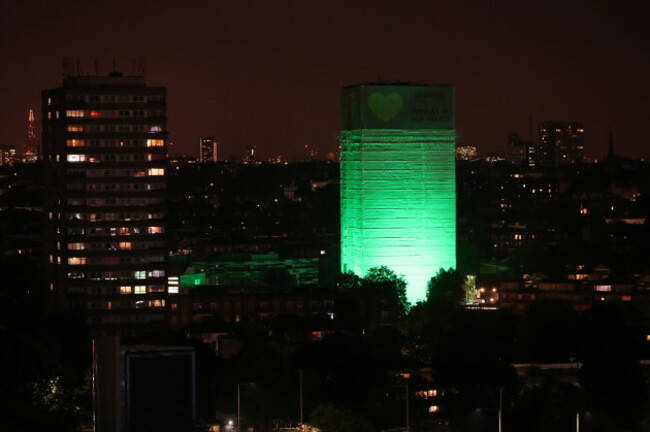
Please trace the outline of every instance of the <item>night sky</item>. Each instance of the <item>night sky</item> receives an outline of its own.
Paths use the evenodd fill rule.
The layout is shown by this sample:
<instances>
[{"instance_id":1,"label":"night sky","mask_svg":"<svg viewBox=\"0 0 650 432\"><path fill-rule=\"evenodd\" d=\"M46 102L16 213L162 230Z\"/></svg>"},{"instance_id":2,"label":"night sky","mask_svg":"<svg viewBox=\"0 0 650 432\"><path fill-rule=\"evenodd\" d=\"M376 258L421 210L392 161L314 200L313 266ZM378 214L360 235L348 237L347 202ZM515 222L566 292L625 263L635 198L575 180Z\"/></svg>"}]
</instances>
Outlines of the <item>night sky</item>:
<instances>
[{"instance_id":1,"label":"night sky","mask_svg":"<svg viewBox=\"0 0 650 432\"><path fill-rule=\"evenodd\" d=\"M210 1L0 0L0 143L19 146L26 140L28 109L35 109L40 120L40 90L61 86L63 56L78 59L83 70L94 73L94 59L98 59L100 74L109 73L115 58L118 70L130 75L134 59L145 56L147 85L168 87L168 126L174 154L197 155L199 136L212 135L218 139L220 158L240 153L245 146L255 145L263 157L281 154L291 160L306 158L305 145L310 145L323 156L338 149L336 137L339 127L339 93L342 86L374 80L456 84L456 124L460 144L477 145L480 154L505 148L508 134L516 131L528 140L541 120L584 121L586 152L597 159L606 153L609 131L613 129L616 151L628 157L647 157L650 90L650 4L647 0L611 1L588 0L446 1L336 1Z\"/></svg>"}]
</instances>

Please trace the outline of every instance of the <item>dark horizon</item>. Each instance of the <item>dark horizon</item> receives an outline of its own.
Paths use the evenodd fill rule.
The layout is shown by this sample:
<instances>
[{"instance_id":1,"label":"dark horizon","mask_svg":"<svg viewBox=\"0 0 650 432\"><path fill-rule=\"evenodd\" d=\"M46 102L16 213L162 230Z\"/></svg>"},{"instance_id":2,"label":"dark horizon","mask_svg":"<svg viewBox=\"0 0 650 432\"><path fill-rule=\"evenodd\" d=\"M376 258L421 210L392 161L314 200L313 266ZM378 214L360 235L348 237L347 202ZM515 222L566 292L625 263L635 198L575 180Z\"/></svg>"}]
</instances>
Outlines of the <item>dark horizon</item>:
<instances>
[{"instance_id":1,"label":"dark horizon","mask_svg":"<svg viewBox=\"0 0 650 432\"><path fill-rule=\"evenodd\" d=\"M114 67L128 75L137 59L146 57L146 85L168 87L169 139L174 144L172 155L197 155L200 136L213 136L218 140L220 160L239 153L250 144L265 158L282 154L289 160L306 159L305 144L318 151L319 158L338 149L340 89L358 82L387 81L423 82L428 84L451 83L456 87L456 126L460 145L475 145L482 154L506 148L508 134L517 132L526 140L537 140L537 124L547 120L577 121L585 124L585 152L598 160L606 154L611 130L616 153L635 158L646 156L647 140L644 127L650 90L650 59L644 53L650 52L650 5L646 2L628 2L624 8L607 1L529 2L499 1L492 5L470 1L448 3L373 1L350 2L243 1L236 4L194 1L179 4L169 1L142 1L121 9L114 2L100 1L91 4L70 0L53 3L29 1L4 4L0 11L0 62L4 65L0 91L0 144L20 146L26 139L29 108L37 114L37 135L40 139L40 91L62 85L62 58L78 58L83 69L94 72L97 58L100 74L108 74Z\"/></svg>"}]
</instances>

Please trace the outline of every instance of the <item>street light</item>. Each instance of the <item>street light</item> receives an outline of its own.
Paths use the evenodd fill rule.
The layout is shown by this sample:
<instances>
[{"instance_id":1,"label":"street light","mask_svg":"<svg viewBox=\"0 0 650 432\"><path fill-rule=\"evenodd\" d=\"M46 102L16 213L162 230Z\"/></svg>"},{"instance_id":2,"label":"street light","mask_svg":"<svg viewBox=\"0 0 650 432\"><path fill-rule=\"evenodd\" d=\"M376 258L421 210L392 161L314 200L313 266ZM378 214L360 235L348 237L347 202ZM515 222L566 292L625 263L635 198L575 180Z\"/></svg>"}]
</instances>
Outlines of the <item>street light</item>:
<instances>
[{"instance_id":1,"label":"street light","mask_svg":"<svg viewBox=\"0 0 650 432\"><path fill-rule=\"evenodd\" d=\"M249 382L247 383L239 383L237 386L237 428L238 432L241 432L241 387L244 386L251 386L255 383Z\"/></svg>"},{"instance_id":2,"label":"street light","mask_svg":"<svg viewBox=\"0 0 650 432\"><path fill-rule=\"evenodd\" d=\"M499 388L499 406L500 407L496 408L489 407L481 408L476 409L479 411L496 410L498 415L498 432L502 432L502 388Z\"/></svg>"},{"instance_id":3,"label":"street light","mask_svg":"<svg viewBox=\"0 0 650 432\"><path fill-rule=\"evenodd\" d=\"M299 371L300 397L300 427L302 431L303 419L303 371L301 368Z\"/></svg>"},{"instance_id":4,"label":"street light","mask_svg":"<svg viewBox=\"0 0 650 432\"><path fill-rule=\"evenodd\" d=\"M393 387L405 388L405 396L406 414L405 419L406 417L406 431L408 432L410 428L409 425L409 386L407 385L394 385Z\"/></svg>"},{"instance_id":5,"label":"street light","mask_svg":"<svg viewBox=\"0 0 650 432\"><path fill-rule=\"evenodd\" d=\"M590 414L586 411L576 411L576 432L580 432L580 414L582 413L586 415Z\"/></svg>"}]
</instances>

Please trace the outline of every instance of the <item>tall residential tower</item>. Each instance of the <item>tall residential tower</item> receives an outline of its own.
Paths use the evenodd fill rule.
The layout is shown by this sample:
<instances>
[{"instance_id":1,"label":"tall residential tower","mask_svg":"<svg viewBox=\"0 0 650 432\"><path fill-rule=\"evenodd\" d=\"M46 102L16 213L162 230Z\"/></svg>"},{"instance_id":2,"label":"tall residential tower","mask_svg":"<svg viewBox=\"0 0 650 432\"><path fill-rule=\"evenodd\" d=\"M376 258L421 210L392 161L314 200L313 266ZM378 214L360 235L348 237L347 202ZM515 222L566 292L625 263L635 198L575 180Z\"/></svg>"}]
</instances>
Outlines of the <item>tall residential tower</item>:
<instances>
[{"instance_id":1,"label":"tall residential tower","mask_svg":"<svg viewBox=\"0 0 650 432\"><path fill-rule=\"evenodd\" d=\"M583 123L558 121L545 121L539 125L539 147L538 155L541 166L557 167L562 165L582 163L584 155L584 128Z\"/></svg>"},{"instance_id":2,"label":"tall residential tower","mask_svg":"<svg viewBox=\"0 0 650 432\"><path fill-rule=\"evenodd\" d=\"M454 86L365 84L342 89L341 135L341 249L342 271L351 271L363 276L370 268L384 265L404 276L408 284L407 295L411 302L425 298L427 281L441 268L456 267L456 197L455 172Z\"/></svg>"},{"instance_id":3,"label":"tall residential tower","mask_svg":"<svg viewBox=\"0 0 650 432\"><path fill-rule=\"evenodd\" d=\"M200 140L200 162L218 162L217 141L212 137L201 137Z\"/></svg>"},{"instance_id":4,"label":"tall residential tower","mask_svg":"<svg viewBox=\"0 0 650 432\"><path fill-rule=\"evenodd\" d=\"M166 89L161 87L147 87L142 76L125 76L115 72L108 76L69 76L64 78L63 87L42 91L42 137L46 187L45 210L46 289L49 306L57 310L77 311L86 317L92 329L101 333L124 333L155 321L163 321L165 316L166 284L165 266L167 251L165 237L166 214Z\"/></svg>"}]
</instances>

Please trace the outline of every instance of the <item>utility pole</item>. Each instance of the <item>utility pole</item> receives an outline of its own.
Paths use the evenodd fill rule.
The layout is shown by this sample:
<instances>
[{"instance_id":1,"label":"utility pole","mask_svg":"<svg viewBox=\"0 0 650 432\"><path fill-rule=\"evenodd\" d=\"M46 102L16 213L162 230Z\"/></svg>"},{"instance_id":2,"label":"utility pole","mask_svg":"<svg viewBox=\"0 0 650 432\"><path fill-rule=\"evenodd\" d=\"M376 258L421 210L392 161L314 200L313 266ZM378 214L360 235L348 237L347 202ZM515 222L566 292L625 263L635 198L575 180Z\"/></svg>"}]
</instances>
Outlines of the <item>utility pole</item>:
<instances>
[{"instance_id":1,"label":"utility pole","mask_svg":"<svg viewBox=\"0 0 650 432\"><path fill-rule=\"evenodd\" d=\"M499 390L499 401L498 420L498 431L501 432L502 432L502 387L500 387Z\"/></svg>"},{"instance_id":2,"label":"utility pole","mask_svg":"<svg viewBox=\"0 0 650 432\"><path fill-rule=\"evenodd\" d=\"M300 391L300 427L302 431L303 419L303 371L301 368L299 371Z\"/></svg>"}]
</instances>

